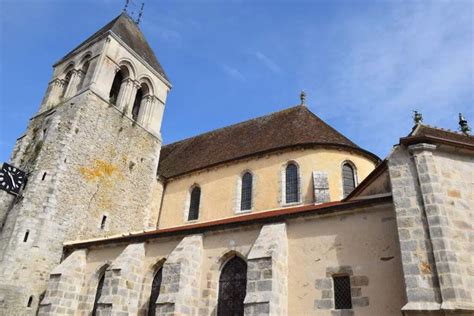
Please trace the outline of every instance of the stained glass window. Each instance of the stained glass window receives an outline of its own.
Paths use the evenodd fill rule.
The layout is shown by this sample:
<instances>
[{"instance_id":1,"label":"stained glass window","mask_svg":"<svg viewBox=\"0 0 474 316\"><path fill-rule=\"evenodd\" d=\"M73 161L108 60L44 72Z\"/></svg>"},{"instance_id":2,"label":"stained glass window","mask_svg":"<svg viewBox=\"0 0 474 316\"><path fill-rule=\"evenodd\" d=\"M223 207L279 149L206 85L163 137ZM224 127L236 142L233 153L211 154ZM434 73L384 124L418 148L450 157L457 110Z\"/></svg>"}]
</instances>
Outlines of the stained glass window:
<instances>
[{"instance_id":1,"label":"stained glass window","mask_svg":"<svg viewBox=\"0 0 474 316\"><path fill-rule=\"evenodd\" d=\"M250 210L252 206L252 183L253 177L251 173L247 172L243 175L242 180L241 201L241 210Z\"/></svg>"},{"instance_id":2,"label":"stained glass window","mask_svg":"<svg viewBox=\"0 0 474 316\"><path fill-rule=\"evenodd\" d=\"M342 170L343 186L343 193L345 198L348 195L354 190L355 186L355 175L353 167L350 164L346 163L343 166Z\"/></svg>"},{"instance_id":3,"label":"stained glass window","mask_svg":"<svg viewBox=\"0 0 474 316\"><path fill-rule=\"evenodd\" d=\"M230 315L235 316L244 315L244 300L246 293L247 269L247 265L245 261L238 257L234 257L225 264L222 270L219 281L219 288L218 309L217 316L226 316Z\"/></svg>"},{"instance_id":4,"label":"stained glass window","mask_svg":"<svg viewBox=\"0 0 474 316\"><path fill-rule=\"evenodd\" d=\"M188 216L188 220L193 220L198 219L199 215L200 199L201 189L198 187L194 187L191 193L190 202L189 212Z\"/></svg>"},{"instance_id":5,"label":"stained glass window","mask_svg":"<svg viewBox=\"0 0 474 316\"><path fill-rule=\"evenodd\" d=\"M298 168L294 163L290 163L286 168L286 179L285 177L286 185L286 203L290 203L299 202L299 189L298 172Z\"/></svg>"}]
</instances>

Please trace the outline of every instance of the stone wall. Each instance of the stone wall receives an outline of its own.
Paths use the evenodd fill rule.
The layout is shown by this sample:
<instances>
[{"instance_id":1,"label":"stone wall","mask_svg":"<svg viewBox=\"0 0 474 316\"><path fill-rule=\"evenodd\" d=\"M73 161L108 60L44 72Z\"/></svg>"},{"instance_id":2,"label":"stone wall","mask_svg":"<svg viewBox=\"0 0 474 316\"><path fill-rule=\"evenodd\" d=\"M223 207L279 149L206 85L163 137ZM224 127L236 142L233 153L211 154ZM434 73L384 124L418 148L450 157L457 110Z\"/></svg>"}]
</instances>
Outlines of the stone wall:
<instances>
[{"instance_id":1,"label":"stone wall","mask_svg":"<svg viewBox=\"0 0 474 316\"><path fill-rule=\"evenodd\" d=\"M44 298L40 303L38 315L73 315L79 307L79 301L86 272L86 250L78 250L71 255L51 272L47 290Z\"/></svg>"},{"instance_id":2,"label":"stone wall","mask_svg":"<svg viewBox=\"0 0 474 316\"><path fill-rule=\"evenodd\" d=\"M448 312L458 310L474 310L472 299L474 292L472 252L472 215L473 196L472 177L474 173L474 160L472 156L452 151L448 148L439 148L431 144L415 144L407 148L399 146L389 158L389 166L403 262L405 283L408 302L403 308L409 313L421 310L444 311Z\"/></svg>"},{"instance_id":3,"label":"stone wall","mask_svg":"<svg viewBox=\"0 0 474 316\"><path fill-rule=\"evenodd\" d=\"M202 235L194 235L185 237L171 253L163 265L163 277L161 285L160 294L156 303L156 315L197 315L199 308L199 289L201 288L200 281L203 251L203 241Z\"/></svg>"},{"instance_id":4,"label":"stone wall","mask_svg":"<svg viewBox=\"0 0 474 316\"><path fill-rule=\"evenodd\" d=\"M87 91L63 104L33 119L30 123L27 134L20 142L12 160L18 166L29 171L29 180L22 197L13 205L9 205L9 214L0 233L1 256L0 269L0 297L4 297L0 309L20 309L25 307L30 296L34 297L34 306L38 305L38 298L44 291L49 272L60 261L62 253L62 243L66 240L84 239L134 231L155 227L158 214L151 209L153 202L152 187L156 185L156 172L161 141L125 116L91 91ZM19 287L20 294L13 301L7 298L13 287ZM104 226L100 226L106 216Z\"/></svg>"},{"instance_id":5,"label":"stone wall","mask_svg":"<svg viewBox=\"0 0 474 316\"><path fill-rule=\"evenodd\" d=\"M403 283L393 210L387 204L341 214L321 216L316 214L297 219L287 219L284 223L244 225L237 227L206 231L201 234L178 235L171 237L154 237L138 244L114 243L104 246L88 246L85 269L77 269L80 264L69 266L76 271L84 271L83 282L74 282L75 286L81 287L76 315L89 315L92 310L97 285L101 275L105 272L103 294L99 301L99 310L107 309L108 314L119 314L118 310L126 311L130 315L147 315L152 279L160 266L163 270L160 292L157 302L157 315L216 315L219 295L219 279L221 270L231 257L238 256L247 262L247 280L244 307L246 315L370 315L377 316L400 315L400 309L403 305ZM353 309L344 314L334 309L331 277L341 273L350 273L351 279ZM63 271L77 254L75 250L60 266ZM50 284L54 284L56 276L52 274ZM54 293L54 286L47 297Z\"/></svg>"},{"instance_id":6,"label":"stone wall","mask_svg":"<svg viewBox=\"0 0 474 316\"><path fill-rule=\"evenodd\" d=\"M246 315L286 315L288 310L287 306L288 302L287 298L288 292L288 245L286 229L286 224L281 223L263 226L258 237L253 246L248 256L247 285L247 294L244 301Z\"/></svg>"}]
</instances>

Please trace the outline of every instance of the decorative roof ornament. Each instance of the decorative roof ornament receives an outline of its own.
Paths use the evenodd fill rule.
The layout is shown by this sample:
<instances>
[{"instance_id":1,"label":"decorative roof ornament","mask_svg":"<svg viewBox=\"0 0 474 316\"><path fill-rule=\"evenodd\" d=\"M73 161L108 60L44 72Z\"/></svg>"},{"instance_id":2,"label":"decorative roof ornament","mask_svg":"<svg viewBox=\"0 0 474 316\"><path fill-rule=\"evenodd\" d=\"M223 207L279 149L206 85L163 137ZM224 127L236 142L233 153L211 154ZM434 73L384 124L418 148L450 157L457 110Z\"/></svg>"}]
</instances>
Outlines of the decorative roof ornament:
<instances>
[{"instance_id":1,"label":"decorative roof ornament","mask_svg":"<svg viewBox=\"0 0 474 316\"><path fill-rule=\"evenodd\" d=\"M419 123L423 122L423 117L421 113L416 110L414 110L413 113L414 113L413 116L413 120L415 124L419 124Z\"/></svg>"},{"instance_id":2,"label":"decorative roof ornament","mask_svg":"<svg viewBox=\"0 0 474 316\"><path fill-rule=\"evenodd\" d=\"M306 97L306 93L302 90L300 94L300 95L301 104L299 104L303 106L307 105L305 103Z\"/></svg>"},{"instance_id":3,"label":"decorative roof ornament","mask_svg":"<svg viewBox=\"0 0 474 316\"><path fill-rule=\"evenodd\" d=\"M469 134L471 130L466 119L464 117L462 113L459 113L459 128L462 133L466 135L470 135Z\"/></svg>"}]
</instances>

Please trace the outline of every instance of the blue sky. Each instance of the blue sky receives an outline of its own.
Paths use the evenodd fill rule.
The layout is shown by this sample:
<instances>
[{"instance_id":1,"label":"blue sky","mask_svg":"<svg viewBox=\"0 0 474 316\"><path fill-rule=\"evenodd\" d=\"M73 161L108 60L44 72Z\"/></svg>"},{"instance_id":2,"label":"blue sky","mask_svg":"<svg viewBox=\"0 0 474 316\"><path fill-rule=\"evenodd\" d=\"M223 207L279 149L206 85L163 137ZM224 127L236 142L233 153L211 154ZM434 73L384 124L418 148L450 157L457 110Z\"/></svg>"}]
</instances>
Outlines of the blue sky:
<instances>
[{"instance_id":1,"label":"blue sky","mask_svg":"<svg viewBox=\"0 0 474 316\"><path fill-rule=\"evenodd\" d=\"M426 123L444 128L457 129L457 114L462 111L474 127L474 2L466 0L446 1L365 1L225 0L147 0L141 27L173 84L166 107L162 132L165 144L171 142L298 104L300 90L306 90L308 107L323 119L362 147L384 157L401 136L405 136L412 127L411 111L416 108L422 112ZM124 1L102 0L77 1L55 0L0 0L0 161L7 161L16 139L24 132L30 117L37 111L52 72L52 64L83 40L120 13Z\"/></svg>"}]
</instances>

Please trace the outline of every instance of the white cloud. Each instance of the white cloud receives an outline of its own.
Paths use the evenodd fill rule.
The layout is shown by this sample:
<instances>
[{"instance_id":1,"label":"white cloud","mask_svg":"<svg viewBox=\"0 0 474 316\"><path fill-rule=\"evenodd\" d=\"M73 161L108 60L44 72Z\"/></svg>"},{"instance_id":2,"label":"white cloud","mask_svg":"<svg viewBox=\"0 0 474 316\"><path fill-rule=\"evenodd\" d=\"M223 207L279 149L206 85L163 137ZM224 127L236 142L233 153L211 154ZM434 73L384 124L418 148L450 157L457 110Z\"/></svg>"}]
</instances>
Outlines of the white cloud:
<instances>
[{"instance_id":1,"label":"white cloud","mask_svg":"<svg viewBox=\"0 0 474 316\"><path fill-rule=\"evenodd\" d=\"M222 68L226 74L235 79L244 82L245 80L245 78L241 72L237 69L225 64L222 64Z\"/></svg>"},{"instance_id":2,"label":"white cloud","mask_svg":"<svg viewBox=\"0 0 474 316\"><path fill-rule=\"evenodd\" d=\"M261 52L260 51L256 51L255 53L255 57L261 62L271 71L275 73L281 73L281 68L272 60L267 56Z\"/></svg>"},{"instance_id":3,"label":"white cloud","mask_svg":"<svg viewBox=\"0 0 474 316\"><path fill-rule=\"evenodd\" d=\"M461 1L449 2L430 2L397 2L389 14L375 18L364 16L349 16L341 28L348 41L347 50L342 53L338 64L332 66L329 80L332 91L320 98L325 104L316 111L326 117L343 123L349 134L367 144L362 144L377 152L386 154L393 143L397 142L398 138L407 134L412 124L410 116L413 109L421 110L427 123L453 129L457 127L457 113L462 111L474 114L472 104L474 97L474 26L473 4ZM317 64L312 63L311 74L316 71ZM325 92L318 91L317 96ZM471 104L464 104L468 99Z\"/></svg>"}]
</instances>

